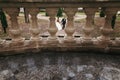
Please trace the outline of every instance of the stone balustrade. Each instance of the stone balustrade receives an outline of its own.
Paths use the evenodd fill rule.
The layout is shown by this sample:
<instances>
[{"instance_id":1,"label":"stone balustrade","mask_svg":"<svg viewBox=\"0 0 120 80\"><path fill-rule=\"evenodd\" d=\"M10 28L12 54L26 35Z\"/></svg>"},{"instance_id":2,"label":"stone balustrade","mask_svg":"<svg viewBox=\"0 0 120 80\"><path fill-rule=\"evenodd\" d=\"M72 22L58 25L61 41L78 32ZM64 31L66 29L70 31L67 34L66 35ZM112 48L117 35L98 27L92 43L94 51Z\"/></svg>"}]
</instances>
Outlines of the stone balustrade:
<instances>
[{"instance_id":1,"label":"stone balustrade","mask_svg":"<svg viewBox=\"0 0 120 80\"><path fill-rule=\"evenodd\" d=\"M73 0L49 0L51 1L47 0L10 0L12 1L6 0L0 0L0 2L69 2L67 1L72 2L86 2L87 1L92 2L90 1L94 2L92 1L99 2L104 1L102 2L107 1L120 1L118 0L75 0L77 1Z\"/></svg>"},{"instance_id":2,"label":"stone balustrade","mask_svg":"<svg viewBox=\"0 0 120 80\"><path fill-rule=\"evenodd\" d=\"M56 4L52 7L46 7L45 5L42 7L45 7L47 14L48 12L49 18L49 26L48 31L50 35L49 34L48 38L45 38L41 36L40 37L41 29L38 28L37 16L39 13L39 9L38 4L40 3L37 3L37 7L32 5L30 7L28 2L24 4L28 4L28 6L21 3L21 6L19 2L17 7L14 6L8 3L9 6L11 5L11 7L8 7L4 5L4 3L1 5L4 11L10 16L11 26L9 29L9 35L12 40L4 40L0 39L0 52L9 51L19 51L17 52L28 51L26 50L30 51L51 50L63 50L61 51L68 50L74 50L78 51L85 50L95 50L102 51L100 50L107 52L118 51L120 50L119 45L120 47L120 39L118 38L114 39L116 40L111 40L111 39L110 35L113 33L113 29L111 28L111 24L112 16L120 9L120 5L118 7L114 6L116 7L110 6L112 7L106 7L105 12L106 17L105 18L105 23L103 27L101 29L101 35L98 37L96 38L91 36L92 31L93 33L94 27L93 23L95 14L99 9L100 7L104 7L100 4L96 5L97 4L93 5L90 4L85 7L83 5L83 10L86 16L86 22L82 29L84 33L84 36L80 37L77 40L73 35L75 32L76 27L74 25L74 18L75 14L77 11L78 7L76 5L76 7L74 6L75 4L67 3L63 3L63 7L60 3L57 7ZM30 28L31 37L29 40L25 40L21 35L21 33L20 24L18 24L18 20L19 8L22 7L24 7L31 16L31 23L30 21L31 26L29 26ZM57 13L57 11L59 7L64 8L64 11L67 17L67 24L65 30L66 35L68 35L61 39L60 37L56 36L57 31L58 31L55 24L55 17ZM113 3L114 5L116 4L117 6L120 2L118 3ZM51 3L50 6L55 4ZM17 5L17 4L18 3L14 4ZM106 4L108 3L103 3ZM65 4L66 4L66 8L65 5ZM95 6L97 7L92 7ZM99 5L99 7L97 6ZM81 8L81 5L80 6Z\"/></svg>"}]
</instances>

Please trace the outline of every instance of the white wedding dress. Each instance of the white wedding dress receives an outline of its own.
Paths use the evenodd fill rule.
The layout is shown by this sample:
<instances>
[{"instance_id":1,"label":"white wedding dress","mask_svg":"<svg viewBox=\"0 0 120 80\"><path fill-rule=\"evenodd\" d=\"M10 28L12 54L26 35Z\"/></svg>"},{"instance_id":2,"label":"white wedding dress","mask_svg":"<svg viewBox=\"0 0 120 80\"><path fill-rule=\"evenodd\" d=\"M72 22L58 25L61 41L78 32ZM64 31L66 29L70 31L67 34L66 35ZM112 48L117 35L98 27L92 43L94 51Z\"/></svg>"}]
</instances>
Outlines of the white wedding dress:
<instances>
[{"instance_id":1,"label":"white wedding dress","mask_svg":"<svg viewBox=\"0 0 120 80\"><path fill-rule=\"evenodd\" d=\"M58 30L62 30L62 26L61 26L60 22L56 22L56 28L57 26Z\"/></svg>"}]
</instances>

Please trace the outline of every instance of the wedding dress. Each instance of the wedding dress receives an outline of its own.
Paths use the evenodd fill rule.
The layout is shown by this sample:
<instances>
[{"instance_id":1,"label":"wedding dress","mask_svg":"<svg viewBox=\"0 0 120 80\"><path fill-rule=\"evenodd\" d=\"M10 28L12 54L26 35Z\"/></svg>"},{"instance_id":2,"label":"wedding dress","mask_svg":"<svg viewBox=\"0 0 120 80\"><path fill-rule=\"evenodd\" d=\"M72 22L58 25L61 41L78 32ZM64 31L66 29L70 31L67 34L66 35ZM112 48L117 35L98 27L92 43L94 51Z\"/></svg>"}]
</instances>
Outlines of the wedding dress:
<instances>
[{"instance_id":1,"label":"wedding dress","mask_svg":"<svg viewBox=\"0 0 120 80\"><path fill-rule=\"evenodd\" d=\"M57 26L58 30L62 30L62 26L61 26L60 22L56 22L56 28Z\"/></svg>"}]
</instances>

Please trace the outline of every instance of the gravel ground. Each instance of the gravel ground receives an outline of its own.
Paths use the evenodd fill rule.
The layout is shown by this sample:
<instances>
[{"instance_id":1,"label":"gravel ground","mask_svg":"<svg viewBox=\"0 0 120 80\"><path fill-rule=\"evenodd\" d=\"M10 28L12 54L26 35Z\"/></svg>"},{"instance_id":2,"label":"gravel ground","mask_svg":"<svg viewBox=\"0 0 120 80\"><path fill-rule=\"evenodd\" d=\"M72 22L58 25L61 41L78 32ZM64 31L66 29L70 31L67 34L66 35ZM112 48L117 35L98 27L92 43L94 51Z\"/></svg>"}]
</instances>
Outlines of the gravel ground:
<instances>
[{"instance_id":1,"label":"gravel ground","mask_svg":"<svg viewBox=\"0 0 120 80\"><path fill-rule=\"evenodd\" d=\"M3 56L0 57L0 80L120 80L120 65L119 67L120 61L120 56L118 55L107 54L97 53L72 52L42 52L40 53L33 54L31 53L27 53L19 55Z\"/></svg>"}]
</instances>

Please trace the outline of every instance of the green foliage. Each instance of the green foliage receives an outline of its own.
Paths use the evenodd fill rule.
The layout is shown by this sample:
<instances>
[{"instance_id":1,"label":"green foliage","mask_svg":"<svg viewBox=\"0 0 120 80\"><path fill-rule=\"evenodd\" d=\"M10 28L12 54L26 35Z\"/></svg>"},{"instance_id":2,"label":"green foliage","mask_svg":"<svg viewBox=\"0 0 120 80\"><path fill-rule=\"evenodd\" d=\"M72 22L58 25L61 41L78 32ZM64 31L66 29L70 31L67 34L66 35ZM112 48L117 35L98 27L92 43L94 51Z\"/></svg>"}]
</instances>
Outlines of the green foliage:
<instances>
[{"instance_id":1,"label":"green foliage","mask_svg":"<svg viewBox=\"0 0 120 80\"><path fill-rule=\"evenodd\" d=\"M62 8L59 8L57 13L57 17L62 17L64 15L62 14L63 12Z\"/></svg>"},{"instance_id":2,"label":"green foliage","mask_svg":"<svg viewBox=\"0 0 120 80\"><path fill-rule=\"evenodd\" d=\"M49 16L47 12L46 11L45 16Z\"/></svg>"},{"instance_id":3,"label":"green foliage","mask_svg":"<svg viewBox=\"0 0 120 80\"><path fill-rule=\"evenodd\" d=\"M120 16L118 15L116 19L116 21L120 21Z\"/></svg>"},{"instance_id":4,"label":"green foliage","mask_svg":"<svg viewBox=\"0 0 120 80\"><path fill-rule=\"evenodd\" d=\"M7 29L8 26L5 13L1 10L0 12L0 16L2 27L6 27Z\"/></svg>"},{"instance_id":5,"label":"green foliage","mask_svg":"<svg viewBox=\"0 0 120 80\"><path fill-rule=\"evenodd\" d=\"M100 13L100 17L105 17L105 14L102 10Z\"/></svg>"},{"instance_id":6,"label":"green foliage","mask_svg":"<svg viewBox=\"0 0 120 80\"><path fill-rule=\"evenodd\" d=\"M100 13L100 17L105 17L105 8L102 7Z\"/></svg>"}]
</instances>

